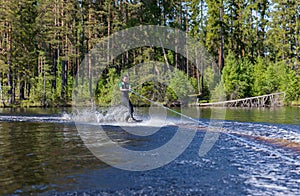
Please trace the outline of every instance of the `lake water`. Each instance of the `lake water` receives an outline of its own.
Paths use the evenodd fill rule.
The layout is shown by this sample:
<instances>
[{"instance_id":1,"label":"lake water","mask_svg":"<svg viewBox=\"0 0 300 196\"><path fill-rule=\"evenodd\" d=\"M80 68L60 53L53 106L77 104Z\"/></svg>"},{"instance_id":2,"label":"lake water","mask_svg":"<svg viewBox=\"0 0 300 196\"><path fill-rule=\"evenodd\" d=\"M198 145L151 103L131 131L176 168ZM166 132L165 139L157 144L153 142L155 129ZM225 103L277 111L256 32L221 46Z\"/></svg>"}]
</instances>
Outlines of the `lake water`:
<instances>
[{"instance_id":1,"label":"lake water","mask_svg":"<svg viewBox=\"0 0 300 196\"><path fill-rule=\"evenodd\" d=\"M200 126L195 126L188 123L182 123L179 115L168 113L165 120L161 120L164 116L161 112L149 111L144 108L139 108L138 112L144 122L136 125L123 123L121 127L116 123L104 123L99 121L99 116L88 112L76 119L90 119L84 123L90 131L100 126L114 141L121 142L123 147L137 151L154 149L162 146L173 137L180 127L185 130L196 129L195 135L185 151L169 163L158 168L145 171L132 171L124 170L113 167L97 158L87 147L74 122L74 116L69 108L41 109L37 108L27 109L0 109L0 195L27 195L31 194L48 195L300 195L300 108L283 107L272 109L203 109L189 108L185 109L184 114L200 121ZM204 141L207 131L206 127L209 123L213 115L221 123L223 128L219 128L220 133L214 142L211 149L203 156L199 156L199 150ZM161 128L157 133L147 136L138 136L127 133L124 129L139 131L151 130L155 127ZM154 119L149 119L150 115ZM159 116L154 121L155 116Z\"/></svg>"}]
</instances>

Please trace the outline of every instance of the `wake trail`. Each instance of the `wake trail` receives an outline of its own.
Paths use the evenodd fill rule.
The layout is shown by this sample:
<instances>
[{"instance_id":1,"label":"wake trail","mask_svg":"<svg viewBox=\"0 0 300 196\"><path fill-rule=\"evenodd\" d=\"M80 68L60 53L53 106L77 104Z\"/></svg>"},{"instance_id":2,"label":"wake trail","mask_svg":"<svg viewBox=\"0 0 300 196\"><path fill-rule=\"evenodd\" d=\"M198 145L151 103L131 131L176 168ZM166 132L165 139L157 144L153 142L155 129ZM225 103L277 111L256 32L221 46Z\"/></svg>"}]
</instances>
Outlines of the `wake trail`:
<instances>
[{"instance_id":1,"label":"wake trail","mask_svg":"<svg viewBox=\"0 0 300 196\"><path fill-rule=\"evenodd\" d=\"M162 127L175 126L188 129L192 129L198 131L211 132L217 134L223 134L234 140L251 148L257 148L274 155L294 164L300 165L300 160L293 157L295 154L300 154L300 136L299 127L289 128L284 127L281 125L275 125L258 123L242 122L234 122L224 121L221 127L213 127L207 121L196 119L189 117L186 121L173 118L162 119L153 117L151 118L143 118L144 122L134 123L130 123L126 122L126 115L128 115L127 108L123 107L111 107L99 111L91 110L82 110L79 112L74 112L70 114L65 113L60 116L54 115L0 115L0 121L5 122L33 122L56 123L68 123L73 122L99 126L100 125L105 125L142 128L145 127L154 127L158 128ZM286 150L290 150L294 152L291 156L288 152L286 156L285 154Z\"/></svg>"},{"instance_id":2,"label":"wake trail","mask_svg":"<svg viewBox=\"0 0 300 196\"><path fill-rule=\"evenodd\" d=\"M213 129L212 133L213 132L217 134L223 134L234 140L239 142L245 146L249 148L258 148L263 151L267 152L272 155L279 157L282 159L295 164L300 165L300 160L296 158L292 158L293 154L291 156L285 155L286 151L281 150L287 149L291 150L296 153L300 155L300 144L299 140L300 136L300 132L288 130L281 128L274 128L277 126L272 126L273 127L272 133L268 132L268 128L271 126L260 125L259 127L264 131L259 134L255 131L244 130L238 127L232 127L224 128L224 127L217 129ZM201 123L201 126L195 127L199 131L211 131L209 128L209 124L205 123ZM249 123L244 123L250 127ZM276 137L273 135L276 131ZM191 126L186 128L192 128Z\"/></svg>"}]
</instances>

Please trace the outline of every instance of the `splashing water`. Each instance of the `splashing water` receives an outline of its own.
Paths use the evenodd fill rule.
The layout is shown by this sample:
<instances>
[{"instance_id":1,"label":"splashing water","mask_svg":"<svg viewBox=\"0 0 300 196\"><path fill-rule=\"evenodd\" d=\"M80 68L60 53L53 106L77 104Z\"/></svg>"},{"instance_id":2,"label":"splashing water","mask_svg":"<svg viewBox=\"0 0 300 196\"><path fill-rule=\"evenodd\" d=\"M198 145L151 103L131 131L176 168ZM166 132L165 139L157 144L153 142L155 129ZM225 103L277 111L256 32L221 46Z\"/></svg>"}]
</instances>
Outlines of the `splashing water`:
<instances>
[{"instance_id":1,"label":"splashing water","mask_svg":"<svg viewBox=\"0 0 300 196\"><path fill-rule=\"evenodd\" d=\"M98 109L100 110L85 109L78 111L73 112L71 116L69 118L77 122L94 123L105 123L122 122L126 122L126 121L129 117L128 109L126 107L122 106L113 106L115 107L104 108Z\"/></svg>"}]
</instances>

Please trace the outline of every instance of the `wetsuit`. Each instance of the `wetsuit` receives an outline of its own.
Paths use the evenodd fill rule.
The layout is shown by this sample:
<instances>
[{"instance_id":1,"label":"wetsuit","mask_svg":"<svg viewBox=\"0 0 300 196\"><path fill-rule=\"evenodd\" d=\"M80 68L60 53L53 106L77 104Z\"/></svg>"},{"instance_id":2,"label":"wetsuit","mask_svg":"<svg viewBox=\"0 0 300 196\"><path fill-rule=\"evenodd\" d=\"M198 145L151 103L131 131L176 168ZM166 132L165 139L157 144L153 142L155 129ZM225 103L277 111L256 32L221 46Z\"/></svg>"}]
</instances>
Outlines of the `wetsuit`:
<instances>
[{"instance_id":1,"label":"wetsuit","mask_svg":"<svg viewBox=\"0 0 300 196\"><path fill-rule=\"evenodd\" d=\"M134 112L132 103L131 102L129 98L129 91L121 91L121 101L123 105L129 109L129 113L131 118L134 119L133 116L133 112ZM128 89L132 86L128 83L124 82L120 82L119 85L120 88L124 89Z\"/></svg>"}]
</instances>

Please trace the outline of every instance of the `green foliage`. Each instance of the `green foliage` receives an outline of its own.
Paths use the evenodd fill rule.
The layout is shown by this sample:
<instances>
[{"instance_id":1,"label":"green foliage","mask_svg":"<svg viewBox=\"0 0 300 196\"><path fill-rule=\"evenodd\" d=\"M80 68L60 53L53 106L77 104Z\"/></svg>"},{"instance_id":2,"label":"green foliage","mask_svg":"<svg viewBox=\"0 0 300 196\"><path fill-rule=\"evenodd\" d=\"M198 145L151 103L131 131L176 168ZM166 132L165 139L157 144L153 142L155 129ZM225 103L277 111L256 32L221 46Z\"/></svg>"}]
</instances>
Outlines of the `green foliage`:
<instances>
[{"instance_id":1,"label":"green foliage","mask_svg":"<svg viewBox=\"0 0 300 196\"><path fill-rule=\"evenodd\" d=\"M267 32L266 47L270 57L273 61L290 60L295 61L299 52L299 36L296 40L296 38L299 34L299 1L293 0L289 1L273 0L272 9L269 15L273 19L268 21L268 26L271 28Z\"/></svg>"},{"instance_id":2,"label":"green foliage","mask_svg":"<svg viewBox=\"0 0 300 196\"><path fill-rule=\"evenodd\" d=\"M51 85L50 80L48 80L49 76L47 73L45 73L41 72L37 77L31 79L31 83L34 84L30 91L32 91L29 100L32 104L32 106L49 106L52 100Z\"/></svg>"},{"instance_id":3,"label":"green foliage","mask_svg":"<svg viewBox=\"0 0 300 196\"><path fill-rule=\"evenodd\" d=\"M214 0L160 1L155 0L143 1L114 1L110 0L98 1L26 0L1 0L0 19L0 68L2 92L2 101L12 104L17 104L28 99L31 105L51 105L64 104L70 102L73 84L73 78L77 72L86 53L94 47L101 39L125 28L144 24L174 27L185 31L199 42L204 44L214 59L218 59L224 52L226 59L221 83L217 85L214 71L209 66L205 72L202 93L216 95L215 98L222 97L224 90L228 99L232 99L265 94L281 91L287 92L287 101L299 99L299 38L300 32L299 23L299 6L298 1L263 0L251 1ZM181 99L194 92L193 88L197 87L202 81L191 68L191 64L173 51L167 50L165 54L155 45L132 49L109 63L116 67L116 71L111 71L98 81L97 98L100 105L104 105L117 102L118 98L118 89L114 86L118 81L118 75L125 69L147 61L167 61L170 66L175 65L182 70L189 71L189 80L185 73L175 74L168 88L157 84L148 84L139 89L145 94L154 93L159 94L154 89L165 89L165 96L167 100ZM83 88L88 88L93 79L80 83ZM152 78L155 73L146 72L145 77ZM82 96L87 99L95 92L90 92ZM192 87L185 86L188 80Z\"/></svg>"},{"instance_id":4,"label":"green foliage","mask_svg":"<svg viewBox=\"0 0 300 196\"><path fill-rule=\"evenodd\" d=\"M150 77L150 81L146 81L143 83L132 87L136 92L150 100L153 101L165 104L169 104L173 102L180 101L184 102L188 100L190 95L195 94L195 89L197 86L197 80L194 78L188 78L185 73L179 70L175 70L171 73L170 78L165 79L168 81L159 80L153 81ZM131 97L133 104L143 106L149 106L151 103L148 101L137 96L133 93ZM134 81L134 79L130 81Z\"/></svg>"},{"instance_id":5,"label":"green foliage","mask_svg":"<svg viewBox=\"0 0 300 196\"><path fill-rule=\"evenodd\" d=\"M166 103L171 103L179 99L178 98L178 97L174 91L171 87L168 87L166 91L165 100Z\"/></svg>"},{"instance_id":6,"label":"green foliage","mask_svg":"<svg viewBox=\"0 0 300 196\"><path fill-rule=\"evenodd\" d=\"M154 95L155 88L155 84L152 82L148 82L144 84L142 84L142 87L136 90L143 96L153 101L158 101L157 99L155 100L152 99L156 97L152 96ZM149 106L151 103L144 99L139 98L141 97L135 96L134 93L131 97L133 101L134 104L136 104L144 106Z\"/></svg>"},{"instance_id":7,"label":"green foliage","mask_svg":"<svg viewBox=\"0 0 300 196\"><path fill-rule=\"evenodd\" d=\"M259 57L258 56L256 64L254 65L253 80L253 92L252 92L254 96L264 95L265 94L269 94L270 92L269 86L266 73L267 73L268 66L264 60L263 58Z\"/></svg>"},{"instance_id":8,"label":"green foliage","mask_svg":"<svg viewBox=\"0 0 300 196\"><path fill-rule=\"evenodd\" d=\"M226 95L224 81L222 80L216 85L215 90L214 88L212 92L211 95L212 93L211 100L212 102L225 101L226 101Z\"/></svg>"},{"instance_id":9,"label":"green foliage","mask_svg":"<svg viewBox=\"0 0 300 196\"><path fill-rule=\"evenodd\" d=\"M133 86L135 92L136 92L150 100L156 102L160 103L164 103L166 101L165 97L166 93L166 88L167 88L164 84L157 82L149 81L142 84L135 86ZM150 106L151 104L150 102L145 99L143 99L133 93L132 95L131 93L131 99L134 105L145 106Z\"/></svg>"},{"instance_id":10,"label":"green foliage","mask_svg":"<svg viewBox=\"0 0 300 196\"><path fill-rule=\"evenodd\" d=\"M295 71L291 70L284 62L279 62L275 64L269 64L268 66L260 59L256 65L254 72L255 79L254 80L254 95L259 95L268 94L276 92L286 92L286 101L288 102L297 99L299 94L299 88L297 84L298 81L296 75Z\"/></svg>"},{"instance_id":11,"label":"green foliage","mask_svg":"<svg viewBox=\"0 0 300 196\"><path fill-rule=\"evenodd\" d=\"M173 90L179 100L184 101L188 98L189 95L194 94L196 92L191 82L185 73L179 70L175 69L173 73L173 75L169 82L169 86L168 87Z\"/></svg>"},{"instance_id":12,"label":"green foliage","mask_svg":"<svg viewBox=\"0 0 300 196\"><path fill-rule=\"evenodd\" d=\"M253 66L249 60L244 58L237 61L234 56L233 53L229 53L229 54L226 59L226 63L222 73L222 79L224 83L225 91L228 99L237 99L246 97L251 96L251 91L253 76Z\"/></svg>"},{"instance_id":13,"label":"green foliage","mask_svg":"<svg viewBox=\"0 0 300 196\"><path fill-rule=\"evenodd\" d=\"M2 85L7 83L7 79L3 77L3 73L1 73L0 82L0 105L1 107L6 106L7 102L7 101L9 98L9 94L8 94L10 87L11 86L6 85Z\"/></svg>"},{"instance_id":14,"label":"green foliage","mask_svg":"<svg viewBox=\"0 0 300 196\"><path fill-rule=\"evenodd\" d=\"M220 36L220 32L222 29L223 24L221 20L220 14L221 2L217 0L213 0L209 1L206 1L206 2L208 6L208 16L206 30L207 31L205 43L208 51L215 56L217 56L218 52Z\"/></svg>"},{"instance_id":15,"label":"green foliage","mask_svg":"<svg viewBox=\"0 0 300 196\"><path fill-rule=\"evenodd\" d=\"M296 72L288 67L285 62L279 62L274 66L276 67L277 75L278 86L278 90L281 92L286 92L285 102L290 102L294 100L298 100L299 99L300 91L299 83L298 79L300 78L296 76Z\"/></svg>"},{"instance_id":16,"label":"green foliage","mask_svg":"<svg viewBox=\"0 0 300 196\"><path fill-rule=\"evenodd\" d=\"M228 55L226 60L227 64L226 65L223 71L222 80L227 97L231 99L242 98L267 94L278 92L286 92L286 102L291 102L291 101L299 99L300 90L299 85L299 79L296 74L297 73L287 65L285 61L282 61L274 64L272 63L267 63L260 57L258 57L256 63L253 68L251 63L246 60L242 60L236 61L233 55ZM220 84L217 89L221 89Z\"/></svg>"},{"instance_id":17,"label":"green foliage","mask_svg":"<svg viewBox=\"0 0 300 196\"><path fill-rule=\"evenodd\" d=\"M218 81L219 81L218 73L215 73L215 72L211 66L207 67L204 71L204 79L205 85L209 91L213 90L216 86Z\"/></svg>"},{"instance_id":18,"label":"green foliage","mask_svg":"<svg viewBox=\"0 0 300 196\"><path fill-rule=\"evenodd\" d=\"M117 79L119 78L115 68L110 68L107 75L105 75L99 79L97 86L96 93L96 103L100 106L107 106L116 105L119 101L119 91L118 82L121 82Z\"/></svg>"}]
</instances>

